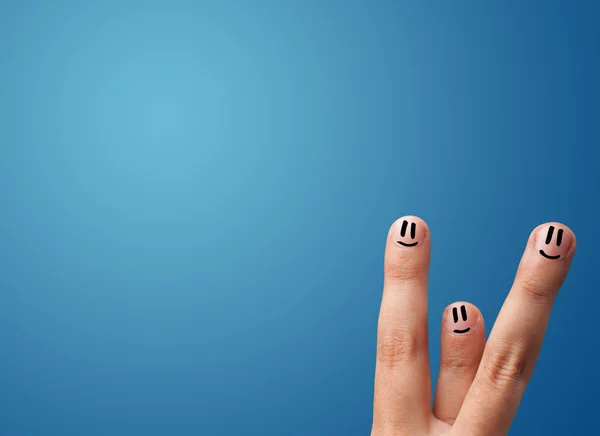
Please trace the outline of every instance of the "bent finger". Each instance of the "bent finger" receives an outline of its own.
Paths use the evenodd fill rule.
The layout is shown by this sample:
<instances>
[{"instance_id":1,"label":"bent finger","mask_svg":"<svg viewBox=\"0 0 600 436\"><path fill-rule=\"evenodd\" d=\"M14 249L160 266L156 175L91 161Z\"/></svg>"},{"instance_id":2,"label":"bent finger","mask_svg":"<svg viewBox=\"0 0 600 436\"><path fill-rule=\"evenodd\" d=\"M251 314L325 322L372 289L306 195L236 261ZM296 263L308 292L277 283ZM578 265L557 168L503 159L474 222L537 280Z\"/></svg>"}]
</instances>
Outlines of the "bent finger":
<instances>
[{"instance_id":1,"label":"bent finger","mask_svg":"<svg viewBox=\"0 0 600 436\"><path fill-rule=\"evenodd\" d=\"M433 410L434 415L439 419L451 424L455 421L466 394L472 383L479 365L485 345L485 332L483 316L477 307L467 302L457 302L450 305L445 309L442 322L440 366L436 388Z\"/></svg>"},{"instance_id":2,"label":"bent finger","mask_svg":"<svg viewBox=\"0 0 600 436\"><path fill-rule=\"evenodd\" d=\"M535 363L540 350L554 300L567 274L576 246L576 239L571 230L559 223L548 223L538 227L532 232L517 272L513 286L502 308L488 340L480 366L455 424L460 434L483 434L487 435L506 434L513 419L526 386L532 374Z\"/></svg>"},{"instance_id":3,"label":"bent finger","mask_svg":"<svg viewBox=\"0 0 600 436\"><path fill-rule=\"evenodd\" d=\"M392 225L388 234L384 265L384 287L379 317L377 341L377 358L375 380L374 418L373 423L374 433L385 433L403 431L409 434L420 434L429 422L430 387L427 333L427 284L430 253L430 242L428 226L421 218L408 216L398 220Z\"/></svg>"}]
</instances>

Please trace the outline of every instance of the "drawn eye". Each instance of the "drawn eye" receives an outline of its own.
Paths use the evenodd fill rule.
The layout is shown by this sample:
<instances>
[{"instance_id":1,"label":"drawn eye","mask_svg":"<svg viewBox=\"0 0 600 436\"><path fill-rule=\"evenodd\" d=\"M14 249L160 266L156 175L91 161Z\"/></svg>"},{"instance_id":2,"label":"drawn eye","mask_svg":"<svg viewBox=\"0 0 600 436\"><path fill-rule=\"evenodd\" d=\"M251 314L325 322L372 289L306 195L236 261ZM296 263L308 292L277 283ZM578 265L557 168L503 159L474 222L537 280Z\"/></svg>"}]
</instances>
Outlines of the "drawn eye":
<instances>
[{"instance_id":1,"label":"drawn eye","mask_svg":"<svg viewBox=\"0 0 600 436\"><path fill-rule=\"evenodd\" d=\"M463 305L462 304L460 308L461 316L463 321L467 321L467 316L466 307ZM459 322L458 311L456 307L453 307L453 318L455 323Z\"/></svg>"},{"instance_id":2,"label":"drawn eye","mask_svg":"<svg viewBox=\"0 0 600 436\"><path fill-rule=\"evenodd\" d=\"M550 226L547 234L546 241L545 240L546 245L549 245L552 240L553 235L555 228L554 226ZM557 233L557 236L556 245L559 246L561 245L564 231L563 229L559 229Z\"/></svg>"}]
</instances>

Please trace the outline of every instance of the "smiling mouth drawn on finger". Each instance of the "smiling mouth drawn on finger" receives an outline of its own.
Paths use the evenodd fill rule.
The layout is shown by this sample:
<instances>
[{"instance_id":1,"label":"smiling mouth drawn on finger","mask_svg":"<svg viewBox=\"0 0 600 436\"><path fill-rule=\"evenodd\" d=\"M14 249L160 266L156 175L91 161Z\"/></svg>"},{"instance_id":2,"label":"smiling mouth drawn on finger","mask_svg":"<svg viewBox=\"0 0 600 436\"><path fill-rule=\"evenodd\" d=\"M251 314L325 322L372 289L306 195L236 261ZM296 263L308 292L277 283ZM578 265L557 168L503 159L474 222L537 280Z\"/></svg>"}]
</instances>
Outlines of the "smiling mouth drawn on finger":
<instances>
[{"instance_id":1,"label":"smiling mouth drawn on finger","mask_svg":"<svg viewBox=\"0 0 600 436\"><path fill-rule=\"evenodd\" d=\"M550 226L548 230L547 236L545 242L546 245L549 245L552 241L553 235L555 228L554 226ZM563 237L564 229L559 229L557 233L556 242L556 247L560 247ZM542 256L548 259L554 260L560 258L560 255L550 255L545 253L543 249L540 249L539 252Z\"/></svg>"},{"instance_id":2,"label":"smiling mouth drawn on finger","mask_svg":"<svg viewBox=\"0 0 600 436\"><path fill-rule=\"evenodd\" d=\"M467 314L465 305L461 305L460 309L462 321L466 322L467 320ZM458 323L459 319L458 313L458 309L454 306L452 310L454 323ZM455 333L457 333L461 334L466 333L470 331L470 327L468 327L464 329L456 329L452 331Z\"/></svg>"},{"instance_id":3,"label":"smiling mouth drawn on finger","mask_svg":"<svg viewBox=\"0 0 600 436\"><path fill-rule=\"evenodd\" d=\"M400 231L400 235L402 239L408 238L407 232L408 222L407 220L404 220ZM416 236L416 223L412 221L410 229L410 240L415 240ZM403 246L408 247L412 247L417 245L419 241L411 242L406 242L399 240L395 241Z\"/></svg>"}]
</instances>

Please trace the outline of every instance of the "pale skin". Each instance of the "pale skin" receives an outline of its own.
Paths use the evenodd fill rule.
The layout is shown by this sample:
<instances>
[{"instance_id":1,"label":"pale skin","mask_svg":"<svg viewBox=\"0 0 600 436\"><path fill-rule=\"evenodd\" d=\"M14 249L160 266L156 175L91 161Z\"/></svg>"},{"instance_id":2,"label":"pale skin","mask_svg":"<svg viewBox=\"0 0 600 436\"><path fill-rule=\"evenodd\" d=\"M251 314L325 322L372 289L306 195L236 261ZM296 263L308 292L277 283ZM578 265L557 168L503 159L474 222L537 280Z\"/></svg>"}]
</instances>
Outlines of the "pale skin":
<instances>
[{"instance_id":1,"label":"pale skin","mask_svg":"<svg viewBox=\"0 0 600 436\"><path fill-rule=\"evenodd\" d=\"M498 436L507 434L535 365L540 350L554 300L567 274L576 246L575 236L569 228L559 223L546 223L534 229L528 240L512 286L486 342L483 317L478 308L467 302L453 303L445 309L442 321L440 367L432 406L428 349L427 312L428 274L431 236L426 223L417 216L399 218L391 227L387 239L384 266L384 287L378 324L372 436Z\"/></svg>"}]
</instances>

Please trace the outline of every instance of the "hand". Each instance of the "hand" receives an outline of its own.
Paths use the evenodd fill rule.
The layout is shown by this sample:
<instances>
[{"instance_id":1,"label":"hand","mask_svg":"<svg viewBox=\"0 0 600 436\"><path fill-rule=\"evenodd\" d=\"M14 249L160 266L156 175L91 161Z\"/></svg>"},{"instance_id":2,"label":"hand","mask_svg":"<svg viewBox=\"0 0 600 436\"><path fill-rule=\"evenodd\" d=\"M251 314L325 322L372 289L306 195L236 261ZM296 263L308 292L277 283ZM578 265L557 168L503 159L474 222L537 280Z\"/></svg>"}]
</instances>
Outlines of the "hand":
<instances>
[{"instance_id":1,"label":"hand","mask_svg":"<svg viewBox=\"0 0 600 436\"><path fill-rule=\"evenodd\" d=\"M372 436L407 435L489 436L506 435L533 370L542 342L554 299L567 274L576 246L576 239L571 230L559 223L544 224L535 229L530 236L513 284L486 344L482 313L473 305L463 302L453 303L445 309L442 322L440 370L432 410L428 350L427 315L427 284L430 253L430 234L426 223L418 217L408 216L397 220L389 230L385 256L383 296L379 315Z\"/></svg>"}]
</instances>

